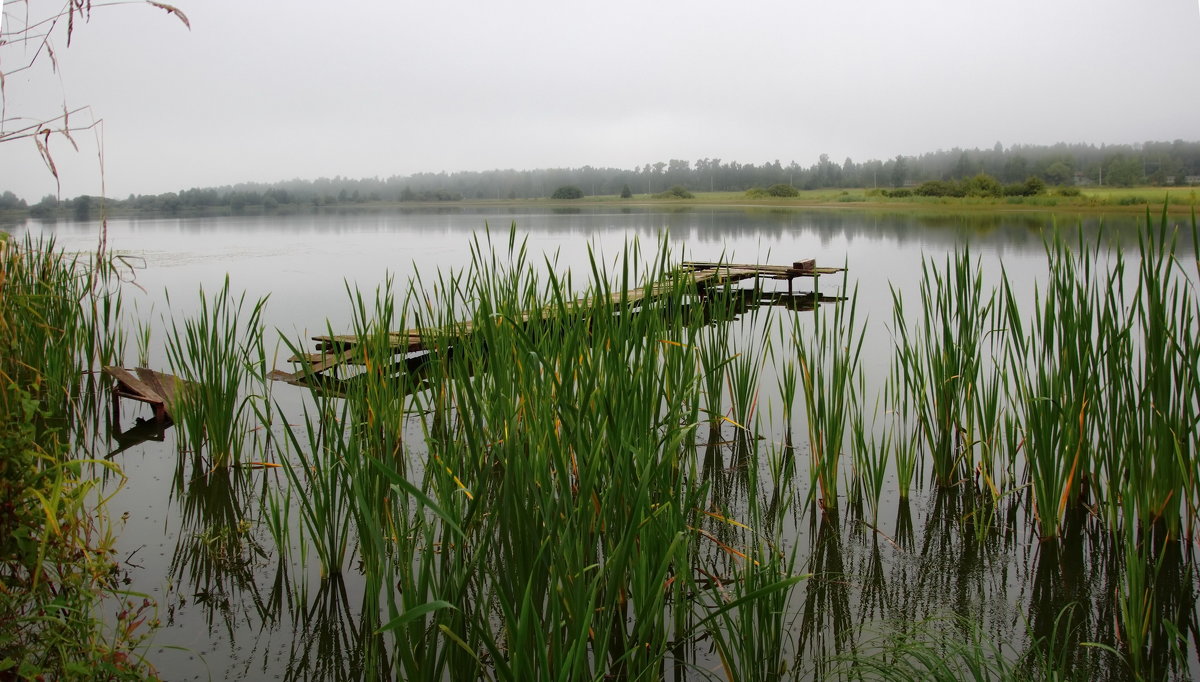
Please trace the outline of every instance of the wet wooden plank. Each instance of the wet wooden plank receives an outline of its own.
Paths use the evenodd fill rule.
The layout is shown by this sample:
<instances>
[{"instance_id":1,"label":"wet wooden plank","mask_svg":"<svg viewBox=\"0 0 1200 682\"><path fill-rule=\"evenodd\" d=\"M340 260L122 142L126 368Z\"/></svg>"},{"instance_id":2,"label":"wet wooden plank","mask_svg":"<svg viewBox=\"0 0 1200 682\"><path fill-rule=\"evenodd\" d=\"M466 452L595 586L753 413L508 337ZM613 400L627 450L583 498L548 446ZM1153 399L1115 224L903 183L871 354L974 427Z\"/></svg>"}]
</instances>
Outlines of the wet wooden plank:
<instances>
[{"instance_id":1,"label":"wet wooden plank","mask_svg":"<svg viewBox=\"0 0 1200 682\"><path fill-rule=\"evenodd\" d=\"M844 268L836 267L817 267L814 259L804 259L787 266L781 265L759 265L698 261L685 261L682 266L693 271L703 272L714 270L742 273L755 273L762 276L781 275L791 275L796 276L814 273L821 274L830 274L844 271Z\"/></svg>"},{"instance_id":2,"label":"wet wooden plank","mask_svg":"<svg viewBox=\"0 0 1200 682\"><path fill-rule=\"evenodd\" d=\"M192 384L172 375L141 367L131 370L113 366L104 366L101 371L118 381L114 391L113 414L114 424L119 423L119 398L125 397L149 404L154 408L156 421L164 421L174 409L183 392Z\"/></svg>"},{"instance_id":3,"label":"wet wooden plank","mask_svg":"<svg viewBox=\"0 0 1200 682\"><path fill-rule=\"evenodd\" d=\"M328 352L308 355L303 358L302 373L319 373L344 364L359 362L359 355L352 346L345 351L337 352ZM299 359L292 360L292 362L301 361Z\"/></svg>"},{"instance_id":4,"label":"wet wooden plank","mask_svg":"<svg viewBox=\"0 0 1200 682\"><path fill-rule=\"evenodd\" d=\"M306 386L303 380L306 374L303 370L296 372L288 372L278 369L273 369L265 375L267 379L273 381L279 381L299 386Z\"/></svg>"},{"instance_id":5,"label":"wet wooden plank","mask_svg":"<svg viewBox=\"0 0 1200 682\"><path fill-rule=\"evenodd\" d=\"M796 269L790 266L776 265L740 264L702 261L685 261L682 265L685 270L704 271L715 269L722 270L756 272L784 272Z\"/></svg>"},{"instance_id":6,"label":"wet wooden plank","mask_svg":"<svg viewBox=\"0 0 1200 682\"><path fill-rule=\"evenodd\" d=\"M179 385L183 381L171 375L161 374L147 368L140 367L135 369L138 378L162 397L162 403L169 413L176 401Z\"/></svg>"},{"instance_id":7,"label":"wet wooden plank","mask_svg":"<svg viewBox=\"0 0 1200 682\"><path fill-rule=\"evenodd\" d=\"M113 366L104 366L101 371L115 379L118 383L118 388L124 396L150 403L164 403L164 397L141 379L124 368Z\"/></svg>"},{"instance_id":8,"label":"wet wooden plank","mask_svg":"<svg viewBox=\"0 0 1200 682\"><path fill-rule=\"evenodd\" d=\"M821 267L814 267L813 269L801 272L797 271L790 271L785 274L769 274L759 275L763 278L777 280L797 278L800 277L815 278L823 275L834 274L845 271L843 268Z\"/></svg>"},{"instance_id":9,"label":"wet wooden plank","mask_svg":"<svg viewBox=\"0 0 1200 682\"><path fill-rule=\"evenodd\" d=\"M355 335L318 335L310 338L318 343L318 349L327 353L331 350L346 350L359 345L360 338ZM411 329L404 332L389 332L389 343L391 348L397 352L411 348L415 342L419 342L421 335L420 330ZM294 356L288 361L295 362L299 359Z\"/></svg>"}]
</instances>

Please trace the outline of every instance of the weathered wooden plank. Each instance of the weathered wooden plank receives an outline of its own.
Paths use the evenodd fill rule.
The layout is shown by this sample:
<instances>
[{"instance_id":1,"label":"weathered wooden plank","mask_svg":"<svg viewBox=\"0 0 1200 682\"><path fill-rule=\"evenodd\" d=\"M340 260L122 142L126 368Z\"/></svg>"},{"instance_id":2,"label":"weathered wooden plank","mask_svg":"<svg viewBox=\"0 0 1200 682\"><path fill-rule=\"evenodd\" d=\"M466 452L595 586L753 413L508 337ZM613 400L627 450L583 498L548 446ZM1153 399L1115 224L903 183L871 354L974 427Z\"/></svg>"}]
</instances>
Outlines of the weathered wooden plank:
<instances>
[{"instance_id":1,"label":"weathered wooden plank","mask_svg":"<svg viewBox=\"0 0 1200 682\"><path fill-rule=\"evenodd\" d=\"M778 280L788 280L802 277L811 278L815 278L822 275L833 274L844 271L842 268L815 268L811 270L803 272L790 272L786 274L768 274L760 275L760 278Z\"/></svg>"},{"instance_id":2,"label":"weathered wooden plank","mask_svg":"<svg viewBox=\"0 0 1200 682\"><path fill-rule=\"evenodd\" d=\"M324 344L334 346L346 347L358 345L360 338L355 335L320 335L311 337L312 340ZM419 330L408 330L404 332L389 332L389 342L395 347L400 347L409 343L409 337L420 334Z\"/></svg>"},{"instance_id":3,"label":"weathered wooden plank","mask_svg":"<svg viewBox=\"0 0 1200 682\"><path fill-rule=\"evenodd\" d=\"M162 398L163 405L169 414L173 410L181 393L186 389L186 382L182 379L173 375L159 372L151 369L139 367L134 370L140 379L147 385L153 388Z\"/></svg>"},{"instance_id":4,"label":"weathered wooden plank","mask_svg":"<svg viewBox=\"0 0 1200 682\"><path fill-rule=\"evenodd\" d=\"M273 369L265 375L267 379L273 381L281 381L287 383L301 386L305 385L303 381L305 374L303 370L296 372L288 372L277 369Z\"/></svg>"},{"instance_id":5,"label":"weathered wooden plank","mask_svg":"<svg viewBox=\"0 0 1200 682\"><path fill-rule=\"evenodd\" d=\"M125 397L149 404L153 407L156 420L160 422L165 421L174 409L178 399L191 384L175 376L146 368L137 368L132 371L120 367L106 366L101 369L118 382L114 390L113 413L114 424L119 424L119 398Z\"/></svg>"},{"instance_id":6,"label":"weathered wooden plank","mask_svg":"<svg viewBox=\"0 0 1200 682\"><path fill-rule=\"evenodd\" d=\"M797 269L791 266L774 265L740 264L711 262L684 262L684 270L701 271L705 271L714 269L723 270L732 270L754 272L784 272L790 270Z\"/></svg>"},{"instance_id":7,"label":"weathered wooden plank","mask_svg":"<svg viewBox=\"0 0 1200 682\"><path fill-rule=\"evenodd\" d=\"M444 328L412 329L401 332L390 332L389 337L389 344L391 349L396 352L413 352L420 349L426 339L448 336L458 336L472 331L472 323L468 321L457 323ZM311 340L318 341L318 350L327 353L332 350L339 349L344 351L359 346L359 337L353 335L313 336ZM300 356L294 356L288 361L293 362L299 361ZM308 357L313 354L303 356Z\"/></svg>"},{"instance_id":8,"label":"weathered wooden plank","mask_svg":"<svg viewBox=\"0 0 1200 682\"><path fill-rule=\"evenodd\" d=\"M844 272L845 268L835 267L814 267L812 270L797 274L796 276L813 277L830 274L835 274L840 272Z\"/></svg>"},{"instance_id":9,"label":"weathered wooden plank","mask_svg":"<svg viewBox=\"0 0 1200 682\"><path fill-rule=\"evenodd\" d=\"M324 353L315 355L316 360L310 360L304 364L304 370L313 373L319 373L341 365L353 362L358 358L353 348L349 349L341 352Z\"/></svg>"},{"instance_id":10,"label":"weathered wooden plank","mask_svg":"<svg viewBox=\"0 0 1200 682\"><path fill-rule=\"evenodd\" d=\"M771 275L789 275L796 276L815 273L820 274L830 274L844 271L844 268L836 267L816 267L814 258L800 261L796 261L790 266L774 265L753 265L710 262L684 262L685 268L693 268L692 272L706 272L714 270L738 274L752 273L751 276L760 276L772 278Z\"/></svg>"},{"instance_id":11,"label":"weathered wooden plank","mask_svg":"<svg viewBox=\"0 0 1200 682\"><path fill-rule=\"evenodd\" d=\"M164 403L164 397L139 378L124 368L113 366L103 366L102 371L118 381L118 388L123 390L124 395L150 403Z\"/></svg>"}]
</instances>

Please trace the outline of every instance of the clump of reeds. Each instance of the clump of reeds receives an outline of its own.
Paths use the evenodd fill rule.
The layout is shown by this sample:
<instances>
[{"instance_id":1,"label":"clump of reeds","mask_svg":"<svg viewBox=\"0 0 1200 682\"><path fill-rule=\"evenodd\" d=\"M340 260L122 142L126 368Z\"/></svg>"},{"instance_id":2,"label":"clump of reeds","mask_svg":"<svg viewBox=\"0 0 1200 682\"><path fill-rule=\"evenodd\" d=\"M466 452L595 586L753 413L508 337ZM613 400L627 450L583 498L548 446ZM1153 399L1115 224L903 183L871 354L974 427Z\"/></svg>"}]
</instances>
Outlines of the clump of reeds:
<instances>
[{"instance_id":1,"label":"clump of reeds","mask_svg":"<svg viewBox=\"0 0 1200 682\"><path fill-rule=\"evenodd\" d=\"M866 501L873 531L888 477L895 474L901 498L893 544L901 553L914 550L909 493L928 463L938 487L925 542L948 548L960 534L965 551L994 552L1011 539L1022 509L1032 509L1033 528L1045 538L1066 536L1081 518L1127 539L1142 525L1173 543L1195 516L1196 380L1196 308L1164 233L1143 240L1136 281L1118 256L1104 269L1100 247L1048 243L1048 278L1028 307L1007 280L995 291L984 290L980 264L965 251L924 264L920 312L909 316L894 292L896 353L879 399L871 402L859 364L865 326L856 319L857 299L778 326L794 343L742 338L729 323L732 298L715 291L703 297L666 267L667 249L648 254L632 243L609 265L593 254L586 275L559 271L549 259L543 275L511 230L506 244L476 238L470 266L394 294L390 282L370 301L353 291L356 369L332 391L314 391L301 428L287 435L290 489L272 503L271 528L286 540L286 500L296 503L305 547L313 547L326 577L345 570L355 550L365 577L363 626L375 653L362 658L377 674L408 678L656 678L697 665L696 643L708 641L728 678L794 675L806 643L825 644L823 614L828 614L836 654L855 646L836 508L844 451L854 463L854 498ZM757 396L772 362L785 414L801 391L810 446L810 488L826 508L807 569L820 574L808 585L803 612L792 603L802 557L785 533L791 501L802 498L787 416L783 446L764 448L754 432L770 420ZM974 628L962 644L901 633L882 657L849 655L863 674L1013 676L1018 662ZM1163 647L1162 601L1146 600L1157 568L1139 573L1134 566L1109 590L1124 596L1110 621L1121 623L1126 653ZM391 332L418 328L430 352L403 359ZM813 663L820 674L835 672L829 660Z\"/></svg>"},{"instance_id":2,"label":"clump of reeds","mask_svg":"<svg viewBox=\"0 0 1200 682\"><path fill-rule=\"evenodd\" d=\"M1113 435L1124 448L1124 457L1117 470L1109 472L1109 485L1121 481L1120 498L1126 504L1133 504L1139 524L1158 526L1172 539L1180 539L1185 514L1191 528L1197 509L1197 434L1200 430L1200 343L1196 343L1200 324L1200 300L1176 256L1176 238L1168 232L1165 214L1160 231L1148 230L1139 236L1141 257L1131 323L1136 342L1132 365L1119 376L1132 377L1135 383L1114 386L1114 399L1127 404L1113 418L1127 423L1113 426ZM1116 460L1115 453L1107 459Z\"/></svg>"},{"instance_id":3,"label":"clump of reeds","mask_svg":"<svg viewBox=\"0 0 1200 682\"><path fill-rule=\"evenodd\" d=\"M1043 291L1036 294L1028 324L1020 307L1013 299L1011 287L1005 286L1005 300L1011 347L1009 364L1015 385L1017 415L1022 429L1023 447L1036 517L1042 537L1057 537L1065 511L1078 504L1084 483L1091 471L1096 404L1099 398L1099 377L1093 370L1099 356L1094 339L1095 329L1120 323L1115 320L1100 320L1102 292L1096 283L1094 246L1073 252L1058 238L1048 246L1050 280Z\"/></svg>"},{"instance_id":4,"label":"clump of reeds","mask_svg":"<svg viewBox=\"0 0 1200 682\"><path fill-rule=\"evenodd\" d=\"M19 317L21 333L9 340L13 378L37 389L39 396L52 405L55 412L64 416L70 414L78 421L98 413L93 395L86 390L85 378L121 357L124 347L124 338L121 326L122 296L119 285L118 264L103 255L69 254L58 248L54 239L35 239L27 235L19 245L6 238L2 247L8 263L3 284L10 313ZM87 416L80 411L88 408Z\"/></svg>"},{"instance_id":5,"label":"clump of reeds","mask_svg":"<svg viewBox=\"0 0 1200 682\"><path fill-rule=\"evenodd\" d=\"M119 569L112 557L115 542L105 511L106 497L98 492L98 479L86 475L91 466L119 478L121 473L114 463L96 461L72 437L74 427L95 415L99 403L86 394L81 377L98 362L106 362L120 354L121 338L113 326L119 317L120 298L99 255L90 259L65 254L50 240L27 240L17 245L0 232L0 511L0 658L5 676L23 679L72 677L86 671L116 678L146 677L154 672L143 656L143 643L154 622L154 604L143 596L123 591L110 578ZM108 605L120 610L112 627L106 625L101 610Z\"/></svg>"},{"instance_id":6,"label":"clump of reeds","mask_svg":"<svg viewBox=\"0 0 1200 682\"><path fill-rule=\"evenodd\" d=\"M585 290L552 268L541 278L528 263L524 246L510 233L507 249L492 244L490 234L472 244L472 264L464 273L443 273L425 297L406 295L398 313L387 286L372 307L355 295L357 349L362 368L342 384L344 400L317 395L301 432L289 431L285 468L304 528L305 543L314 547L327 576L345 565L347 538L356 535L369 608L386 648L389 675L434 680L492 674L496 679L593 678L610 673L631 677L660 676L679 647L704 636L722 637L732 666L776 670L786 666L783 646L754 650L745 623L758 623L757 635L784 643L786 590L800 578L771 544L741 533L747 526L709 492L694 445L710 388L724 377L735 354L719 332L701 343L705 309L689 282L664 269L666 251L645 258L636 243L626 246L612 271L594 255ZM412 320L432 350L416 372L408 361L400 369L387 331ZM738 379L742 413L753 416L753 381ZM747 467L758 470L758 439L746 439ZM755 494L744 519L765 519ZM404 426L416 424L421 438L405 443ZM284 536L280 499L271 525Z\"/></svg>"},{"instance_id":7,"label":"clump of reeds","mask_svg":"<svg viewBox=\"0 0 1200 682\"><path fill-rule=\"evenodd\" d=\"M167 353L172 372L185 382L176 388L176 401L172 417L180 429L179 446L196 454L207 453L210 468L241 464L247 432L251 429L250 419L254 414L250 392L264 384L265 358L261 321L266 299L261 299L248 306L244 293L236 298L231 292L227 276L223 285L210 299L201 288L199 309L195 315L181 320L172 320L167 339Z\"/></svg>"},{"instance_id":8,"label":"clump of reeds","mask_svg":"<svg viewBox=\"0 0 1200 682\"><path fill-rule=\"evenodd\" d=\"M847 302L833 306L827 316L819 306L814 315L813 329L807 329L799 317L794 318L793 337L800 369L801 388L804 398L811 457L810 475L820 492L819 504L826 509L837 508L838 482L844 443L856 410L860 410L864 390L860 360L865 330L856 320L857 296L856 290Z\"/></svg>"},{"instance_id":9,"label":"clump of reeds","mask_svg":"<svg viewBox=\"0 0 1200 682\"><path fill-rule=\"evenodd\" d=\"M283 470L291 488L286 494L274 493L269 502L273 516L283 516L282 505L296 506L304 531L300 539L303 547L311 546L317 557L322 577L338 574L343 569L352 540L350 533L351 513L351 482L347 472L346 456L354 441L346 425L348 414L345 404L339 406L330 399L321 399L313 411L305 405L303 424L305 439L301 440L294 427L284 428Z\"/></svg>"},{"instance_id":10,"label":"clump of reeds","mask_svg":"<svg viewBox=\"0 0 1200 682\"><path fill-rule=\"evenodd\" d=\"M922 440L930 456L934 476L940 486L952 485L973 466L967 445L968 425L974 415L981 361L981 344L995 296L983 298L980 265L973 261L969 250L956 250L939 269L930 259L922 262L919 320L911 329L901 294L893 288L894 332L896 336L896 355L908 406L919 428Z\"/></svg>"},{"instance_id":11,"label":"clump of reeds","mask_svg":"<svg viewBox=\"0 0 1200 682\"><path fill-rule=\"evenodd\" d=\"M894 451L900 446L894 442L896 430L887 424L877 435L873 424L866 422L866 410L858 409L852 414L851 423L852 445L852 456L854 475L854 491L853 498L858 502L865 502L868 507L872 525L878 521L880 500ZM905 490L912 477L908 475L905 479ZM906 460L897 464L897 468L907 464Z\"/></svg>"},{"instance_id":12,"label":"clump of reeds","mask_svg":"<svg viewBox=\"0 0 1200 682\"><path fill-rule=\"evenodd\" d=\"M1013 383L1014 414L1040 531L1045 538L1059 535L1064 514L1082 503L1098 503L1099 514L1113 530L1123 527L1123 507L1133 506L1138 524L1161 525L1170 537L1179 538L1183 516L1195 517L1195 435L1199 410L1195 375L1197 318L1196 299L1176 257L1165 219L1157 229L1149 225L1139 239L1138 267L1132 279L1119 252L1105 272L1098 271L1099 246L1069 248L1059 239L1048 244L1049 280L1027 317L1007 285L1004 294L1010 345L1005 373Z\"/></svg>"},{"instance_id":13,"label":"clump of reeds","mask_svg":"<svg viewBox=\"0 0 1200 682\"><path fill-rule=\"evenodd\" d=\"M945 623L931 618L915 623L896 623L889 632L875 639L861 642L855 651L837 657L838 668L834 672L839 679L922 681L927 680L1014 680L1023 678L1021 668L1005 645L991 640L979 623L961 617L957 622Z\"/></svg>"}]
</instances>

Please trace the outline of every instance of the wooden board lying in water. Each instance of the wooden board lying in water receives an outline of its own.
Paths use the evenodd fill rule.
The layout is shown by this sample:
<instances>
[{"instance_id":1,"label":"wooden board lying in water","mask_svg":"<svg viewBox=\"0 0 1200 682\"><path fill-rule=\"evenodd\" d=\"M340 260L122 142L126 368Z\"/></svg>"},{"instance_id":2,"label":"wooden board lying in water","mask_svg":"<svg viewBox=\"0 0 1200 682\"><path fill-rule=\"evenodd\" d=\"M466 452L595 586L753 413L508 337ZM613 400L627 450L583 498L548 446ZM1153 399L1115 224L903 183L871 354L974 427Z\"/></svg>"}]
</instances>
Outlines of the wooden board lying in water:
<instances>
[{"instance_id":1,"label":"wooden board lying in water","mask_svg":"<svg viewBox=\"0 0 1200 682\"><path fill-rule=\"evenodd\" d=\"M154 410L156 420L165 421L173 409L179 396L186 390L187 382L176 376L141 367L132 370L114 366L106 366L102 368L103 373L115 379L113 409L115 422L119 417L118 398L127 398L150 404Z\"/></svg>"},{"instance_id":2,"label":"wooden board lying in water","mask_svg":"<svg viewBox=\"0 0 1200 682\"><path fill-rule=\"evenodd\" d=\"M814 278L822 275L842 272L845 268L833 267L816 267L814 258L794 262L791 266L771 265L745 265L714 262L686 261L681 265L685 271L698 272L704 272L714 270L736 279L746 279L752 277L774 279L791 279L799 277L805 277Z\"/></svg>"},{"instance_id":3,"label":"wooden board lying in water","mask_svg":"<svg viewBox=\"0 0 1200 682\"><path fill-rule=\"evenodd\" d=\"M636 306L676 290L680 285L693 286L700 292L750 279L787 280L789 295L792 291L792 280L799 277L815 279L823 275L841 272L844 268L817 267L813 259L795 261L790 265L766 265L692 261L683 262L676 276L655 284L601 296L586 297L521 313L519 323L548 319L566 312L593 310L599 305L616 306L624 305ZM268 374L269 379L304 385L306 377L320 376L344 365L366 363L356 335L319 335L311 338L317 343L316 353L292 355L287 361L301 365L297 372L288 372L276 369ZM436 349L446 341L464 337L474 332L473 322L465 321L439 327L390 332L388 336L388 348L392 354L409 354Z\"/></svg>"}]
</instances>

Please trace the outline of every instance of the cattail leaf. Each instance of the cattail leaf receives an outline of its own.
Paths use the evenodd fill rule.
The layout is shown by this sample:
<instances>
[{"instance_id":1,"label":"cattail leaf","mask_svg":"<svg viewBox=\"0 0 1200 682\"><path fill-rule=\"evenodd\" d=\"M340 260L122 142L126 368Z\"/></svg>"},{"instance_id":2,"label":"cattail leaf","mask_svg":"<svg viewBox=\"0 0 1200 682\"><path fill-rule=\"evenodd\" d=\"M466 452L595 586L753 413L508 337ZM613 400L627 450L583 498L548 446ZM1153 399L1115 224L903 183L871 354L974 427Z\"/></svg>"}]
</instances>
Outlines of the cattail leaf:
<instances>
[{"instance_id":1,"label":"cattail leaf","mask_svg":"<svg viewBox=\"0 0 1200 682\"><path fill-rule=\"evenodd\" d=\"M435 600L409 609L376 630L376 634L380 634L386 632L398 629L410 622L429 613L446 608L452 609L456 608L451 604L443 600Z\"/></svg>"}]
</instances>

